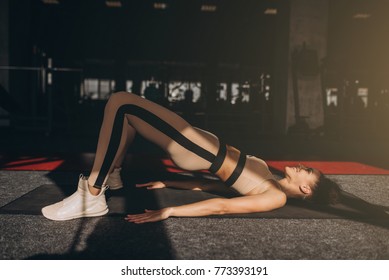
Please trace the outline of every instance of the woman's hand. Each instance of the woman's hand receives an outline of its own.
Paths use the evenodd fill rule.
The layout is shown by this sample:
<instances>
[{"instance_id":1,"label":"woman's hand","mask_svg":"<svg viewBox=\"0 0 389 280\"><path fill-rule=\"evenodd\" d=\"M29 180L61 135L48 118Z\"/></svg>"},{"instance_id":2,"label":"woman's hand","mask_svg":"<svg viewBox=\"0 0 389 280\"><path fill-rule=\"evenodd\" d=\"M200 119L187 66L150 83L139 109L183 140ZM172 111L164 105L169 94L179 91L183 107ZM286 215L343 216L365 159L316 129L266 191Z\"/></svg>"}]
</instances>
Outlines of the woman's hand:
<instances>
[{"instance_id":1,"label":"woman's hand","mask_svg":"<svg viewBox=\"0 0 389 280\"><path fill-rule=\"evenodd\" d=\"M165 208L158 210L151 210L145 209L145 213L139 214L128 214L125 218L126 221L135 223L137 224L151 222L155 222L167 219L170 215L173 209L173 208L169 207L171 208Z\"/></svg>"},{"instance_id":2,"label":"woman's hand","mask_svg":"<svg viewBox=\"0 0 389 280\"><path fill-rule=\"evenodd\" d=\"M152 181L154 182L150 182L141 184L136 184L136 187L140 188L145 187L148 189L158 189L165 188L166 186L166 184L160 181Z\"/></svg>"}]
</instances>

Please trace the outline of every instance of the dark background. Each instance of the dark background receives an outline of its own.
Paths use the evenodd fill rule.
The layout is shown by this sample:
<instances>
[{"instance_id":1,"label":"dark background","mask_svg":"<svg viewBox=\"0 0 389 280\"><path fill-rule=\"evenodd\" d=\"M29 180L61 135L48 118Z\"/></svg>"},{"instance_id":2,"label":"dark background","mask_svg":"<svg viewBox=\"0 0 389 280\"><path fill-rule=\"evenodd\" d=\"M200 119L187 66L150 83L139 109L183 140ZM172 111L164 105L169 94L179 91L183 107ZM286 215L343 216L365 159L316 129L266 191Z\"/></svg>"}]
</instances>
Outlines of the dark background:
<instances>
[{"instance_id":1,"label":"dark background","mask_svg":"<svg viewBox=\"0 0 389 280\"><path fill-rule=\"evenodd\" d=\"M139 82L153 78L162 83L162 95L167 96L166 84L173 80L202 83L201 100L186 107L179 102L167 102L163 105L181 114L192 112L187 117L195 125L211 130L236 145L243 146L269 157L290 157L312 154L322 157L374 158L381 163L387 152L386 145L389 135L386 123L389 114L388 79L389 56L388 1L329 0L327 40L327 56L317 62L321 72L323 96L326 88L338 88L337 98L343 107L333 108L324 104L325 121L322 127L290 131L279 118L284 118L286 99L280 99L285 93L277 88L277 77L282 69L288 69L290 7L292 1L260 0L228 0L212 1L192 0L148 1L133 0L121 1L121 8L107 8L105 1L91 1L61 0L59 5L49 5L37 0L12 0L7 5L8 27L3 32L8 39L7 60L9 66L40 68L53 72L53 84L48 87L40 71L9 70L2 94L2 119L7 124L0 127L4 138L3 150L52 151L59 149L93 151L105 101L85 98L81 93L81 84L87 78L115 80L113 91L126 90L125 80L138 81L138 86L133 86L133 92L140 94ZM218 86L219 82L250 84L253 94L248 104L232 105L228 102L218 102ZM368 103L363 109L355 105L356 86L369 88ZM265 98L261 75L270 75L266 82L270 86L269 97ZM202 12L200 8L202 4L218 6L216 12ZM48 58L52 59L53 68L69 68L77 71L55 71L47 68ZM168 8L164 10L153 9L154 2L166 3ZM369 14L368 19L355 19L354 14ZM270 8L279 11L275 16L263 12ZM279 63L281 54L286 55L286 61ZM25 144L24 138L39 140Z\"/></svg>"}]
</instances>

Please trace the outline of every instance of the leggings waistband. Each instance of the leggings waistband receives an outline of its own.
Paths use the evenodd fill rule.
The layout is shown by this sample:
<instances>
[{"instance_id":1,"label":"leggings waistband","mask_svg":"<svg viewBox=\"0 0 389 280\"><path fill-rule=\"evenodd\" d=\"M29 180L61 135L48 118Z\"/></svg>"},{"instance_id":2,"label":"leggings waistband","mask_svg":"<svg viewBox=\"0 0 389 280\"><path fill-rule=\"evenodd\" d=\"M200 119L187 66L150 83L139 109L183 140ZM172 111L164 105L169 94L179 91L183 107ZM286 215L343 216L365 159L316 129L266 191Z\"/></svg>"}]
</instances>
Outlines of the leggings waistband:
<instances>
[{"instance_id":1,"label":"leggings waistband","mask_svg":"<svg viewBox=\"0 0 389 280\"><path fill-rule=\"evenodd\" d=\"M241 174L244 168L246 160L246 155L240 152L239 150L232 146L226 145L220 141L220 145L218 153L209 170L211 172L218 176L226 185L230 187L234 184Z\"/></svg>"}]
</instances>

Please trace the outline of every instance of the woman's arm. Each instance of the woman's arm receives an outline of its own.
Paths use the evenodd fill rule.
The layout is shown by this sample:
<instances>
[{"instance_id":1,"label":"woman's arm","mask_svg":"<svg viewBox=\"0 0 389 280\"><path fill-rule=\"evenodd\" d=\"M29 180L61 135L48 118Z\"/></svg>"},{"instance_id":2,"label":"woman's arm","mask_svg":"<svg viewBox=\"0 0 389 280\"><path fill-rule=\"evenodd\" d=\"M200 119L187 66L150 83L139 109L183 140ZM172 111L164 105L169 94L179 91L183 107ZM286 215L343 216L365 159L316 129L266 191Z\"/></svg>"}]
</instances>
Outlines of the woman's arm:
<instances>
[{"instance_id":1,"label":"woman's arm","mask_svg":"<svg viewBox=\"0 0 389 280\"><path fill-rule=\"evenodd\" d=\"M145 187L148 189L156 189L168 187L169 188L174 188L181 189L198 191L217 192L225 192L229 189L220 181L218 180L200 179L197 180L193 180L173 181L168 180L164 181L158 181L150 182L142 184L136 184L136 187Z\"/></svg>"},{"instance_id":2,"label":"woman's arm","mask_svg":"<svg viewBox=\"0 0 389 280\"><path fill-rule=\"evenodd\" d=\"M284 206L286 202L286 196L283 194L272 192L268 192L263 194L250 196L246 196L227 199L228 198L216 198L179 206L165 208L158 210L145 210L145 213L132 215L131 214L127 215L125 219L130 222L138 223L142 223L160 221L172 217L196 217L212 215L235 214L263 212L270 211Z\"/></svg>"}]
</instances>

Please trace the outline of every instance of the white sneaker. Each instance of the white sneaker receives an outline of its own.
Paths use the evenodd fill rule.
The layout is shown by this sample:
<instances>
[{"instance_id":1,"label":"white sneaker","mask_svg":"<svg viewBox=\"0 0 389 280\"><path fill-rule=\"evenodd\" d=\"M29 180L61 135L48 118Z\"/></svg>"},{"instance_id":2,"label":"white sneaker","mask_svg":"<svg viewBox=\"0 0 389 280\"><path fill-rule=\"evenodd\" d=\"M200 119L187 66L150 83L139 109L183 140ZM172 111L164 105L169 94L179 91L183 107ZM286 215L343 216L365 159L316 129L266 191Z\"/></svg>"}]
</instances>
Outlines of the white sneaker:
<instances>
[{"instance_id":1,"label":"white sneaker","mask_svg":"<svg viewBox=\"0 0 389 280\"><path fill-rule=\"evenodd\" d=\"M79 179L77 191L75 193L61 201L51 205L45 207L41 210L43 215L47 218L52 220L61 221L79 218L84 217L90 217L101 216L105 214L109 211L106 201L104 193L107 187L103 187L100 193L96 196L92 195L89 190L87 178L81 174Z\"/></svg>"},{"instance_id":2,"label":"white sneaker","mask_svg":"<svg viewBox=\"0 0 389 280\"><path fill-rule=\"evenodd\" d=\"M121 179L120 173L122 168L115 168L111 174L110 173L106 182L106 185L108 185L110 190L117 190L123 188L123 183Z\"/></svg>"}]
</instances>

